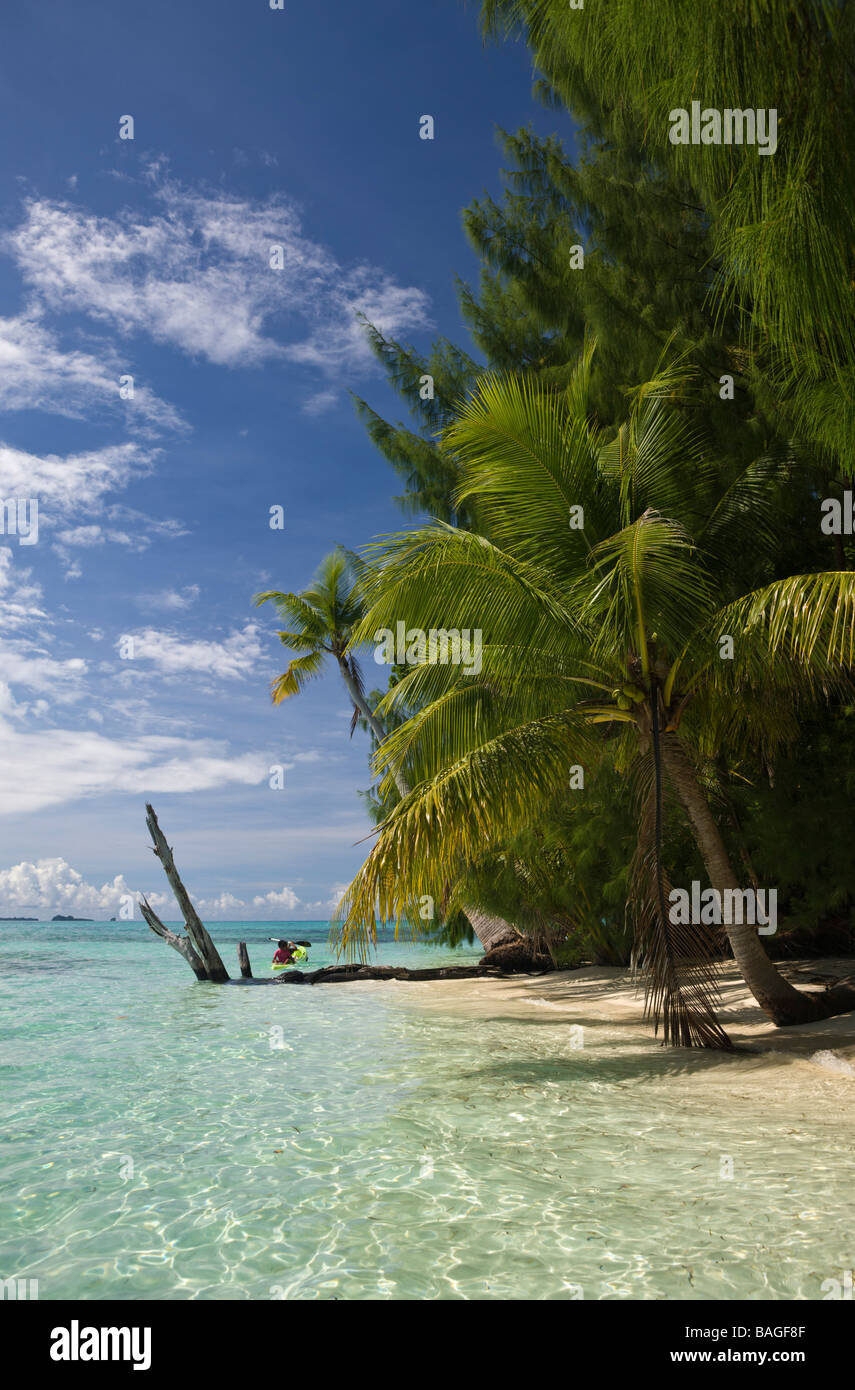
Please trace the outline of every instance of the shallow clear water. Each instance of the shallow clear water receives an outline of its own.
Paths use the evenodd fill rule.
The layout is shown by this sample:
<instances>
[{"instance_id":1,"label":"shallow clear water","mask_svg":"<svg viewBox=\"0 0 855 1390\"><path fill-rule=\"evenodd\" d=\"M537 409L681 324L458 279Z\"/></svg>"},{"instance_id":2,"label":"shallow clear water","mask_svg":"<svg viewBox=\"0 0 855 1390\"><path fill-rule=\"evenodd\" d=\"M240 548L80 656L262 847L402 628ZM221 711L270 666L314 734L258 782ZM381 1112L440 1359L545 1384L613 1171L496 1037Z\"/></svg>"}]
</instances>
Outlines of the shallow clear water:
<instances>
[{"instance_id":1,"label":"shallow clear water","mask_svg":"<svg viewBox=\"0 0 855 1390\"><path fill-rule=\"evenodd\" d=\"M529 1019L497 1006L490 1017L422 1006L418 984L371 983L320 987L197 984L182 960L137 924L54 926L0 924L0 1007L2 1011L2 1157L0 1161L0 1277L38 1278L40 1298L575 1298L822 1298L821 1283L854 1266L851 1081L817 1074L817 1101L797 1102L779 1082L782 1063L770 1057L729 1060L627 1046L625 1036L587 1022L584 1049L576 1050L566 1017L546 1006ZM267 974L275 926L217 924L214 934L231 969L238 939L248 939L254 970ZM464 963L472 954L385 943L380 961ZM329 962L325 925L287 930L316 939L311 965ZM721 1177L723 1156L733 1159L733 1178Z\"/></svg>"}]
</instances>

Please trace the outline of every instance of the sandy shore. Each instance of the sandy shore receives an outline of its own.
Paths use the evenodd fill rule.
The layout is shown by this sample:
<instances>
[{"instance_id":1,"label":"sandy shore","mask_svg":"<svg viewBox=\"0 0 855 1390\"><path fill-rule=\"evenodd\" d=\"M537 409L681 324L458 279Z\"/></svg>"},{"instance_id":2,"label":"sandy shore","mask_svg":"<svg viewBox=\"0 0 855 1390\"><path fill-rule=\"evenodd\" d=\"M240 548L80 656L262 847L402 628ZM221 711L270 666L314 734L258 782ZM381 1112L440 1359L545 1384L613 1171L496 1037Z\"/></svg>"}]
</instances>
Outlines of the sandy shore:
<instances>
[{"instance_id":1,"label":"sandy shore","mask_svg":"<svg viewBox=\"0 0 855 1390\"><path fill-rule=\"evenodd\" d=\"M796 1098L842 1104L848 1119L855 1096L855 1013L786 1029L774 1026L754 1002L734 965L722 970L719 1018L735 1044L748 1050L735 1054L662 1048L644 1014L643 990L624 968L593 967L541 976L512 976L497 980L438 981L394 986L395 998L410 1008L512 1026L517 1037L524 1033L558 1055L567 1055L567 1039L573 1025L582 1030L581 1046L588 1059L621 1057L636 1066L647 1055L658 1071L666 1057L674 1060L669 1072L704 1073L704 1085L732 1087L737 1080L768 1102ZM852 960L826 959L787 963L782 972L801 988L822 990L822 985L809 985L809 978L824 975L838 977L854 973ZM540 1025L532 1031L524 1024Z\"/></svg>"}]
</instances>

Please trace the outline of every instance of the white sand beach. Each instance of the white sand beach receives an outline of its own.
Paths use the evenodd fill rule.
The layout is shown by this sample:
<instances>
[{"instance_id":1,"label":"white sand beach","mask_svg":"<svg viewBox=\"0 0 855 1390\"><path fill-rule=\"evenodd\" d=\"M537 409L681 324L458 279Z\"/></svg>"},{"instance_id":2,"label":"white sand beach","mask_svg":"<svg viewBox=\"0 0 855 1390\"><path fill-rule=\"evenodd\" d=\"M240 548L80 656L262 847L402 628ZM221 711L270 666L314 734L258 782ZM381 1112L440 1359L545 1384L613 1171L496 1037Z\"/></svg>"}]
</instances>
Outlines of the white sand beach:
<instances>
[{"instance_id":1,"label":"white sand beach","mask_svg":"<svg viewBox=\"0 0 855 1390\"><path fill-rule=\"evenodd\" d=\"M807 1114L832 1109L842 1121L855 1102L855 1015L846 1015L788 1028L775 1027L756 1004L732 962L722 970L720 1019L739 1050L733 1054L662 1048L644 1014L644 988L625 968L595 966L541 976L511 976L496 980L443 981L392 985L396 998L410 1007L480 1021L553 1023L555 1031L582 1030L569 1044L596 1062L597 1055L637 1060L646 1053L660 1064L669 1055L674 1061L671 1083L679 1071L690 1086L702 1085L712 1106L725 1097L712 1095L722 1089L769 1104L789 1099L806 1102ZM818 976L839 978L852 972L852 961L831 958L787 963L782 970L799 988L822 990L823 984L807 984ZM847 1109L840 1114L841 1100Z\"/></svg>"}]
</instances>

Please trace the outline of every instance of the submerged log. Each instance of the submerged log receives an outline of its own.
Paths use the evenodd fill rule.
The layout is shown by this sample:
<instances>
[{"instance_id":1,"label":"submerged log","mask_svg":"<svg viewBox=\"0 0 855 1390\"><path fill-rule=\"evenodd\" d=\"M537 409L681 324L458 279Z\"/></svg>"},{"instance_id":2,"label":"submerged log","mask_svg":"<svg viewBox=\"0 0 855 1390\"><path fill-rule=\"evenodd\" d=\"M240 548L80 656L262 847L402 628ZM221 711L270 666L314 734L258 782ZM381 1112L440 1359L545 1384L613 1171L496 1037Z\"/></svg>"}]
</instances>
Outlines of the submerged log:
<instances>
[{"instance_id":1,"label":"submerged log","mask_svg":"<svg viewBox=\"0 0 855 1390\"><path fill-rule=\"evenodd\" d=\"M241 976L244 978L253 979L252 971L249 959L247 946L245 942L238 943L238 958Z\"/></svg>"},{"instance_id":2,"label":"submerged log","mask_svg":"<svg viewBox=\"0 0 855 1390\"><path fill-rule=\"evenodd\" d=\"M360 963L330 965L307 973L296 970L287 971L272 979L270 983L287 983L314 984L344 982L358 980L391 980L410 981L464 978L496 978L503 972L483 965L469 966L452 966L410 969L405 967L371 966Z\"/></svg>"},{"instance_id":3,"label":"submerged log","mask_svg":"<svg viewBox=\"0 0 855 1390\"><path fill-rule=\"evenodd\" d=\"M159 858L182 915L195 957L202 967L204 973L200 974L191 957L180 943L187 940L170 932L174 939L168 942L181 952L191 965L198 978L220 983L228 982L230 977L209 934L200 919L185 888L175 865L172 852L159 826L152 804L146 803L147 818L146 822L154 844L154 853ZM157 926L151 920L155 915L147 902L144 909L141 901L140 907L145 919L154 932L168 940L167 930L157 918Z\"/></svg>"}]
</instances>

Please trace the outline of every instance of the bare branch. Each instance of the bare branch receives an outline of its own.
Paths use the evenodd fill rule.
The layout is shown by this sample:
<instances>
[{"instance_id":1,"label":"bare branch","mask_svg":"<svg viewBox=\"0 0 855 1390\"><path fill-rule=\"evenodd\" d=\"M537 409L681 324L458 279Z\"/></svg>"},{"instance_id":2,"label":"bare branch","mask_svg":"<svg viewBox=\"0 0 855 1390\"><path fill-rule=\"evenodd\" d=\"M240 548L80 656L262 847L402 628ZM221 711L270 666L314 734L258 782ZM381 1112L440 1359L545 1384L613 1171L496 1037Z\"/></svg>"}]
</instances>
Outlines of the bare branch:
<instances>
[{"instance_id":1,"label":"bare branch","mask_svg":"<svg viewBox=\"0 0 855 1390\"><path fill-rule=\"evenodd\" d=\"M183 956L194 972L197 978L201 980L207 980L208 976L204 964L194 949L189 937L178 935L167 928L159 919L144 896L138 904L144 919L155 934L159 936Z\"/></svg>"}]
</instances>

